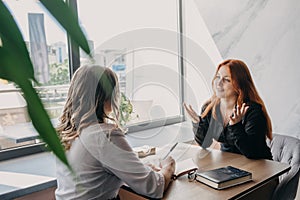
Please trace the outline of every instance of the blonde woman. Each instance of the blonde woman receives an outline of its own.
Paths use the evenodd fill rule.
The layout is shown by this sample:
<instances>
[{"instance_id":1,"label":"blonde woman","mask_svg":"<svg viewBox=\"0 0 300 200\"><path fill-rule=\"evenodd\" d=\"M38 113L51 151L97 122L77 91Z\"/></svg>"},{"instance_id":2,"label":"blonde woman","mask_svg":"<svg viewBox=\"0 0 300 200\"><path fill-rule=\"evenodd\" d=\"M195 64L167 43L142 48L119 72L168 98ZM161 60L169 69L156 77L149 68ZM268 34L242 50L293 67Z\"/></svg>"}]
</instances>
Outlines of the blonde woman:
<instances>
[{"instance_id":1,"label":"blonde woman","mask_svg":"<svg viewBox=\"0 0 300 200\"><path fill-rule=\"evenodd\" d=\"M71 81L67 99L57 130L62 143L64 145L69 163L74 171L74 174L70 171L59 161L57 161L57 182L56 199L118 199L118 192L121 185L125 183L138 193L154 198L161 198L170 181L175 169L175 162L170 156L162 162L159 171L154 167L146 166L139 160L126 140L123 132L118 125L118 117L119 93L117 77L110 69L98 66L81 66L75 73Z\"/></svg>"}]
</instances>

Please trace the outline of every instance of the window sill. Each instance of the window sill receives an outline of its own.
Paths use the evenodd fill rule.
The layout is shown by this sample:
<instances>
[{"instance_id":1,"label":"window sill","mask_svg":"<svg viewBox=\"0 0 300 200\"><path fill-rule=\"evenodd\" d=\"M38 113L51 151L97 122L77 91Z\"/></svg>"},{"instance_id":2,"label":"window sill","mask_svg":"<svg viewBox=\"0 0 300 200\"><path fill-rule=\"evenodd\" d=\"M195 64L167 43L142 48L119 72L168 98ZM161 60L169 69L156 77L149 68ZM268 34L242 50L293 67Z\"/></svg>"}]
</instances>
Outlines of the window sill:
<instances>
[{"instance_id":1,"label":"window sill","mask_svg":"<svg viewBox=\"0 0 300 200\"><path fill-rule=\"evenodd\" d=\"M55 159L53 155L49 152L45 152L32 155L0 162L0 174L1 178L0 183L0 199L12 199L26 195L53 187L56 187L55 168ZM10 178L4 178L8 176Z\"/></svg>"}]
</instances>

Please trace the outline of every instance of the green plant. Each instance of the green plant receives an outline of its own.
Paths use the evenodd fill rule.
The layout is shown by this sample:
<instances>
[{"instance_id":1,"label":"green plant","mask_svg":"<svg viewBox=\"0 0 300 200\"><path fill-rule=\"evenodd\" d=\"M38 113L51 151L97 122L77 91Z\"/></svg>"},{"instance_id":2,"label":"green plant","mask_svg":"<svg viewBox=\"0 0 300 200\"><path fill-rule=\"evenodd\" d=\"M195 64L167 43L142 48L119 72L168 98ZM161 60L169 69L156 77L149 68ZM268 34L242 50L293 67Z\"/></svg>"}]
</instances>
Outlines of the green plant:
<instances>
[{"instance_id":1,"label":"green plant","mask_svg":"<svg viewBox=\"0 0 300 200\"><path fill-rule=\"evenodd\" d=\"M133 107L130 101L123 92L122 94L121 92L120 112L120 123L122 126L126 125L126 123L130 121L132 118ZM138 117L138 116L139 115L135 116Z\"/></svg>"},{"instance_id":2,"label":"green plant","mask_svg":"<svg viewBox=\"0 0 300 200\"><path fill-rule=\"evenodd\" d=\"M32 124L38 132L41 138L59 159L69 167L63 148L46 112L41 102L41 101L32 85L32 81L37 82L34 77L34 73L33 66L22 35L18 27L16 22L2 0L0 2L0 78L2 78L15 83L20 87L24 94L27 105L28 112L32 120ZM40 0L40 2L49 12L62 26L76 43L89 55L90 51L87 40L78 24L77 19L70 7L62 0Z\"/></svg>"},{"instance_id":3,"label":"green plant","mask_svg":"<svg viewBox=\"0 0 300 200\"><path fill-rule=\"evenodd\" d=\"M60 85L69 83L69 77L68 64L66 59L63 63L58 63L60 64L55 63L50 65L50 79L47 85Z\"/></svg>"}]
</instances>

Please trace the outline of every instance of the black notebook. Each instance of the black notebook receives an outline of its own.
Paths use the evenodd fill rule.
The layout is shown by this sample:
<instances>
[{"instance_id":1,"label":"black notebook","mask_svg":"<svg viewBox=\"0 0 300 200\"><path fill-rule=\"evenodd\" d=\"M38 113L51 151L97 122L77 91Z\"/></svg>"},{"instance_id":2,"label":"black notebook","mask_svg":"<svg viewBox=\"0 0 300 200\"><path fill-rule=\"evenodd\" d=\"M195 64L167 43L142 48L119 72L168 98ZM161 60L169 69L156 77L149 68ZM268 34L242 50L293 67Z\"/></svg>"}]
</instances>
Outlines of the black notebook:
<instances>
[{"instance_id":1,"label":"black notebook","mask_svg":"<svg viewBox=\"0 0 300 200\"><path fill-rule=\"evenodd\" d=\"M226 188L243 183L247 182L252 180L252 176L251 172L250 172L230 166L226 166L228 167L224 167L211 170L197 173L196 178L197 181L201 182L210 186L216 189L222 189Z\"/></svg>"}]
</instances>

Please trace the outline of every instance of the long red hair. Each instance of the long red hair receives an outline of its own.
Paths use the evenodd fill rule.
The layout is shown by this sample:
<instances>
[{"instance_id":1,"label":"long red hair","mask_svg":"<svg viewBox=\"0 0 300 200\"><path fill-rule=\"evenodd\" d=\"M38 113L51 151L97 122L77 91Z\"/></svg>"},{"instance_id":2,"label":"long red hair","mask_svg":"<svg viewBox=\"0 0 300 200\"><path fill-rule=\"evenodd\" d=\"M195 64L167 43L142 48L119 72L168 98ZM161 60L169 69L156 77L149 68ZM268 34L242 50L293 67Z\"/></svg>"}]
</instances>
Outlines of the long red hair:
<instances>
[{"instance_id":1,"label":"long red hair","mask_svg":"<svg viewBox=\"0 0 300 200\"><path fill-rule=\"evenodd\" d=\"M214 88L214 81L218 72L220 68L224 66L228 66L231 76L232 84L236 91L237 95L237 100L236 104L241 105L245 102L254 102L262 106L262 110L266 119L267 126L267 130L266 135L269 139L272 139L272 127L271 120L268 114L265 106L263 101L259 95L255 86L249 70L247 66L243 61L234 59L228 59L219 64L216 71L215 75L212 81L213 94L211 98L208 100L206 108L200 117L205 117L211 109L214 117L216 116L216 106L220 103L220 99L216 95Z\"/></svg>"}]
</instances>

